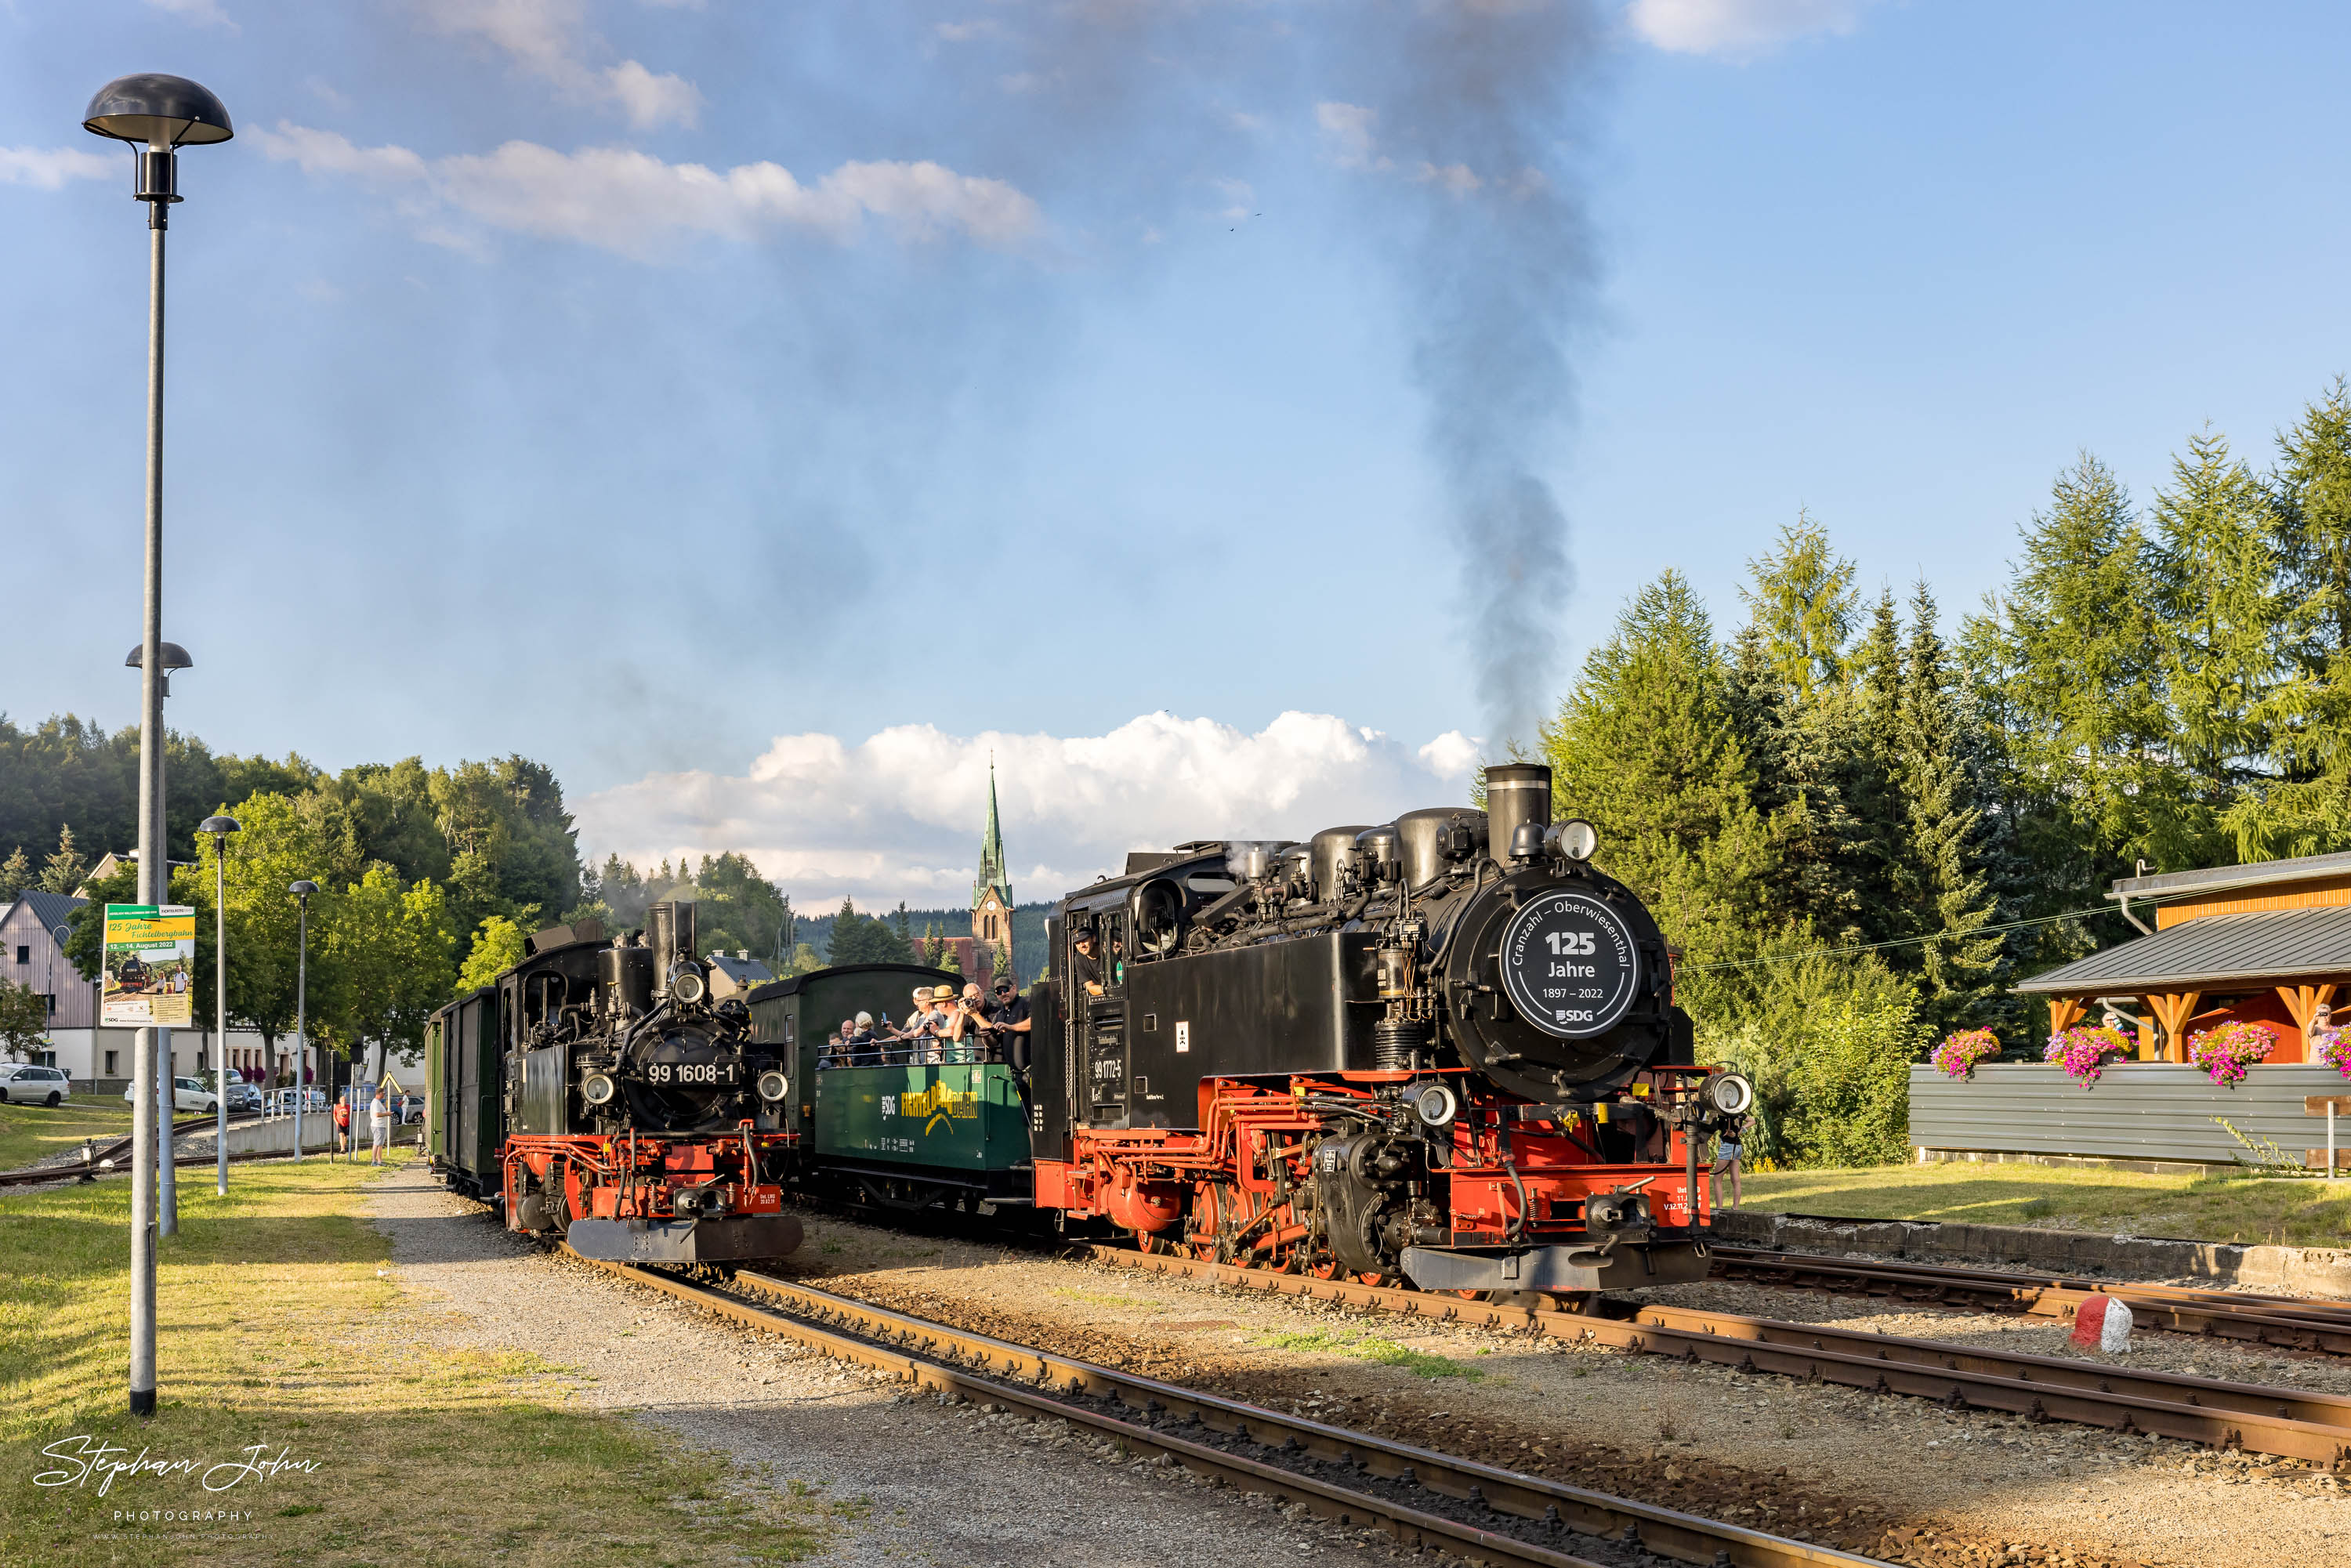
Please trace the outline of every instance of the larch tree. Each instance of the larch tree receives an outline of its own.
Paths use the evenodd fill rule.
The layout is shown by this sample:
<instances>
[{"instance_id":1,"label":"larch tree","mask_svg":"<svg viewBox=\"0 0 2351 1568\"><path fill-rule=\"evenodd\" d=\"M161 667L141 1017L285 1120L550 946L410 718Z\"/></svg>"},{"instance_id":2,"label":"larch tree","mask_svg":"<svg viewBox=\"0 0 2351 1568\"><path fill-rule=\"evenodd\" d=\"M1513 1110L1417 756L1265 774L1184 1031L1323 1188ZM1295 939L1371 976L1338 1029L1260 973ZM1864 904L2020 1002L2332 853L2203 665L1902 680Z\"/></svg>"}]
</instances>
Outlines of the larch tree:
<instances>
[{"instance_id":1,"label":"larch tree","mask_svg":"<svg viewBox=\"0 0 2351 1568\"><path fill-rule=\"evenodd\" d=\"M1541 735L1542 754L1553 769L1556 813L1588 819L1599 831L1597 864L1635 889L1691 960L1723 959L1745 947L1759 925L1761 894L1770 862L1767 828L1750 799L1751 775L1732 719L1729 677L1705 610L1686 579L1670 570L1640 591L1620 618L1613 635L1586 657L1580 681ZM1694 1009L1705 1007L1703 983L1689 992Z\"/></svg>"}]
</instances>

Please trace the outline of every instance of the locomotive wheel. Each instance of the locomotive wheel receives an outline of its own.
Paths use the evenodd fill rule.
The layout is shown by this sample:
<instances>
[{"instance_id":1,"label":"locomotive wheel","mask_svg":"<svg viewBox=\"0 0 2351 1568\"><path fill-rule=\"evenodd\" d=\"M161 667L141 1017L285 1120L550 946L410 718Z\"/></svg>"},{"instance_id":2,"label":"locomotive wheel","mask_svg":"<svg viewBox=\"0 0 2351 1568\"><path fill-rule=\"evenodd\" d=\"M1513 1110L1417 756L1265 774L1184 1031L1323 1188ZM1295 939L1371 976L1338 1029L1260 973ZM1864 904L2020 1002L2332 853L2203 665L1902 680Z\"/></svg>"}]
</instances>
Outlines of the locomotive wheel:
<instances>
[{"instance_id":1,"label":"locomotive wheel","mask_svg":"<svg viewBox=\"0 0 2351 1568\"><path fill-rule=\"evenodd\" d=\"M1134 1232L1134 1246L1138 1251L1147 1255L1163 1255L1174 1249L1173 1246L1166 1239L1156 1232L1149 1231Z\"/></svg>"}]
</instances>

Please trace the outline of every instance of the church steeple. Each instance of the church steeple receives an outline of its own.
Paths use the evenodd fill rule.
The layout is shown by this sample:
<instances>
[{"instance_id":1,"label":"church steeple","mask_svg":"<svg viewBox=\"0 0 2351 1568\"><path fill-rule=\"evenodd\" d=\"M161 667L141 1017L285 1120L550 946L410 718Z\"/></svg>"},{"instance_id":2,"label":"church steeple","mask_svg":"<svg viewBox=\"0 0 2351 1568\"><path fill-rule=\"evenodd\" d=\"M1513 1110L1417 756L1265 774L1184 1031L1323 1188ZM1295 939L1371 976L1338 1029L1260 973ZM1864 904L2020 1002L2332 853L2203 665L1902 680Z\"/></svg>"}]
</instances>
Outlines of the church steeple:
<instances>
[{"instance_id":1,"label":"church steeple","mask_svg":"<svg viewBox=\"0 0 2351 1568\"><path fill-rule=\"evenodd\" d=\"M991 888L995 890L1003 907L1008 911L1015 905L1006 867L995 779L991 754L989 768L989 787L987 818L978 872L973 889L973 908L977 909Z\"/></svg>"}]
</instances>

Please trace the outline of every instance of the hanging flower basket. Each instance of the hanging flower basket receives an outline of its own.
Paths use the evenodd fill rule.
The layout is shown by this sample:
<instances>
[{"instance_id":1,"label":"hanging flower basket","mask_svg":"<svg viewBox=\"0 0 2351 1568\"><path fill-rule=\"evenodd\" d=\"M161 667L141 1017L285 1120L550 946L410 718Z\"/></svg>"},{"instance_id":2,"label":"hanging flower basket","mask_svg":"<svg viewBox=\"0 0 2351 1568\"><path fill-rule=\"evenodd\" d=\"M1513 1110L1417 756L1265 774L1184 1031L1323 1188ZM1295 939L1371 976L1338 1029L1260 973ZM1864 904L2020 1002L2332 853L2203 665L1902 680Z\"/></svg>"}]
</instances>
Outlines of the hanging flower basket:
<instances>
[{"instance_id":1,"label":"hanging flower basket","mask_svg":"<svg viewBox=\"0 0 2351 1568\"><path fill-rule=\"evenodd\" d=\"M1935 1049L1931 1058L1933 1065L1947 1076L1971 1079L1974 1067L1981 1061L1999 1053L2002 1047L1996 1035L1988 1028L1952 1032Z\"/></svg>"},{"instance_id":2,"label":"hanging flower basket","mask_svg":"<svg viewBox=\"0 0 2351 1568\"><path fill-rule=\"evenodd\" d=\"M2190 1036L2189 1060L2206 1070L2212 1082L2231 1086L2244 1079L2248 1066L2266 1060L2276 1045L2277 1031L2273 1025L2256 1021L2233 1020Z\"/></svg>"},{"instance_id":3,"label":"hanging flower basket","mask_svg":"<svg viewBox=\"0 0 2351 1568\"><path fill-rule=\"evenodd\" d=\"M2088 1087L2101 1076L2104 1065L2112 1058L2130 1056L2132 1046L2118 1030L2103 1026L2075 1026L2053 1036L2044 1053L2044 1061L2062 1064L2068 1074Z\"/></svg>"},{"instance_id":4,"label":"hanging flower basket","mask_svg":"<svg viewBox=\"0 0 2351 1568\"><path fill-rule=\"evenodd\" d=\"M2345 1077L2351 1078L2351 1035L2340 1029L2327 1028L2312 1031L2311 1039L2313 1060L2332 1065Z\"/></svg>"}]
</instances>

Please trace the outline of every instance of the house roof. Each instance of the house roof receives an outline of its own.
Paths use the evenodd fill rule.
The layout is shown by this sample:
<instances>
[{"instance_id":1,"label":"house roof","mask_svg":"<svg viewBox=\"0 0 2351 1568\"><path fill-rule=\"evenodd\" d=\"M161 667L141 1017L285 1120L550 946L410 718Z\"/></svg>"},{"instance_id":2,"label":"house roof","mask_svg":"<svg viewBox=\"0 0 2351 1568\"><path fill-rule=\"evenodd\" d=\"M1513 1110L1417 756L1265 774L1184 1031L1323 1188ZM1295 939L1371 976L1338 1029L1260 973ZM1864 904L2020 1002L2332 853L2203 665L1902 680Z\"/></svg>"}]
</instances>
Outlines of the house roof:
<instances>
[{"instance_id":1,"label":"house roof","mask_svg":"<svg viewBox=\"0 0 2351 1568\"><path fill-rule=\"evenodd\" d=\"M2107 896L2158 899L2190 894L2208 894L2250 887L2351 875L2351 852L2315 855L2116 880Z\"/></svg>"},{"instance_id":2,"label":"house roof","mask_svg":"<svg viewBox=\"0 0 2351 1568\"><path fill-rule=\"evenodd\" d=\"M2020 983L2017 992L2088 995L2217 989L2233 982L2269 983L2317 977L2351 976L2351 906L2316 906L2207 915L2116 946Z\"/></svg>"},{"instance_id":3,"label":"house roof","mask_svg":"<svg viewBox=\"0 0 2351 1568\"><path fill-rule=\"evenodd\" d=\"M45 931L54 933L57 927L65 924L73 910L86 904L87 899L35 889L26 889L19 894L16 902L29 905L35 916Z\"/></svg>"}]
</instances>

